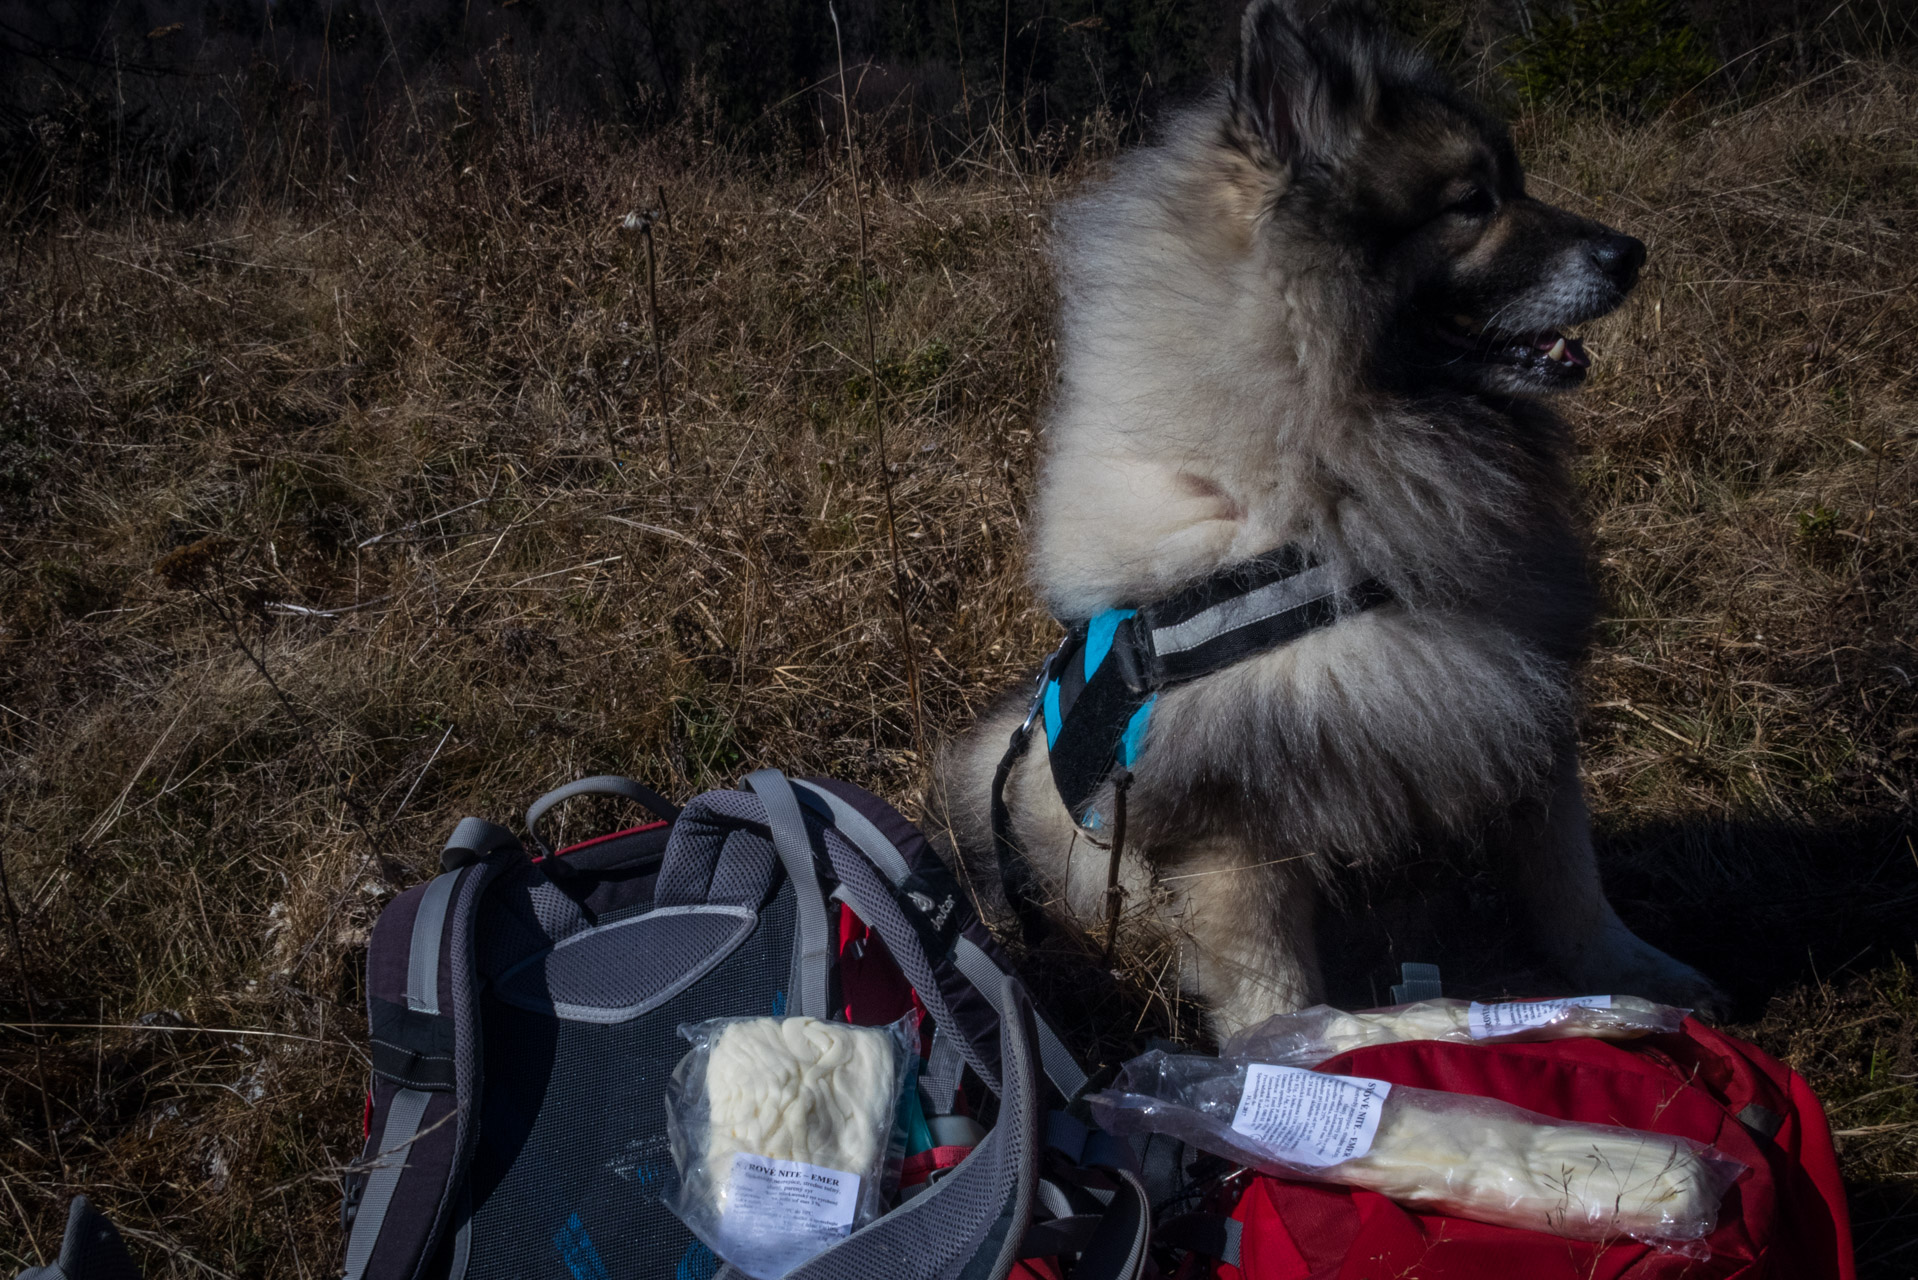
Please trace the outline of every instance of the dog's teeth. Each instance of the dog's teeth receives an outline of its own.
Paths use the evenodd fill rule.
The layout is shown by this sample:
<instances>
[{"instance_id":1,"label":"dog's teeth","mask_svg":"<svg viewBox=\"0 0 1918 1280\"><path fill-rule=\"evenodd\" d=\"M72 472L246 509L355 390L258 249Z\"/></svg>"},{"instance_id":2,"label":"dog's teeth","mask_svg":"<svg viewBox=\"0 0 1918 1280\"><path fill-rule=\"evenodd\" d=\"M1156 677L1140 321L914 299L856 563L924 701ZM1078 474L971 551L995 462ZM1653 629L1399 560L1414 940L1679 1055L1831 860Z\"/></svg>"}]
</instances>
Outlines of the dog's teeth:
<instances>
[{"instance_id":1,"label":"dog's teeth","mask_svg":"<svg viewBox=\"0 0 1918 1280\"><path fill-rule=\"evenodd\" d=\"M1547 352L1548 358L1555 361L1563 361L1566 353L1566 340L1561 336Z\"/></svg>"}]
</instances>

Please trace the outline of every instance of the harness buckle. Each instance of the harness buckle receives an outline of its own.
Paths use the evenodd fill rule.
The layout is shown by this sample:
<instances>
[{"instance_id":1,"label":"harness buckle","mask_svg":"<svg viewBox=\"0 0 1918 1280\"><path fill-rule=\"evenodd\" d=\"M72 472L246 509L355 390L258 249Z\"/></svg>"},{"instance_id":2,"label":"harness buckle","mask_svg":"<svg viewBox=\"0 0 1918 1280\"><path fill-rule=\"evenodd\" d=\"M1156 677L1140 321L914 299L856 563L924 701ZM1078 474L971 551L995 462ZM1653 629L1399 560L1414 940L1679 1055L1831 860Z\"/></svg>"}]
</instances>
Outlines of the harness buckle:
<instances>
[{"instance_id":1,"label":"harness buckle","mask_svg":"<svg viewBox=\"0 0 1918 1280\"><path fill-rule=\"evenodd\" d=\"M1026 715L1018 731L1021 736L1028 734L1043 708L1046 687L1055 666L1073 642L1074 636L1072 629L1068 628L1057 647L1043 662L1035 678L1034 693Z\"/></svg>"}]
</instances>

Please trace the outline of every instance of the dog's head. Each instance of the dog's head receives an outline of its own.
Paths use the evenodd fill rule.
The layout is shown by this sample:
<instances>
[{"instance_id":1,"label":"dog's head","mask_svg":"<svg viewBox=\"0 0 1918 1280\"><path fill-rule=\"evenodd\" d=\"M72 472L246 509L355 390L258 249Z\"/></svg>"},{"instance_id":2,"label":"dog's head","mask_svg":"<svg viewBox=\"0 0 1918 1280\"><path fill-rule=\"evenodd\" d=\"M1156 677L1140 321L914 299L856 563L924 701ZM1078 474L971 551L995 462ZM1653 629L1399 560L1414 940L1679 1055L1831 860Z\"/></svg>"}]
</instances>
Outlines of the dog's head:
<instances>
[{"instance_id":1,"label":"dog's head","mask_svg":"<svg viewBox=\"0 0 1918 1280\"><path fill-rule=\"evenodd\" d=\"M1318 244L1320 269L1338 272L1335 288L1359 320L1367 378L1384 386L1442 380L1467 390L1532 395L1579 386L1590 362L1579 340L1565 331L1618 308L1636 281L1646 253L1642 242L1529 195L1507 128L1470 103L1422 57L1402 47L1364 0L1253 0L1244 17L1242 50L1229 101L1226 142L1249 158L1266 189L1261 234L1282 237L1281 254Z\"/></svg>"}]
</instances>

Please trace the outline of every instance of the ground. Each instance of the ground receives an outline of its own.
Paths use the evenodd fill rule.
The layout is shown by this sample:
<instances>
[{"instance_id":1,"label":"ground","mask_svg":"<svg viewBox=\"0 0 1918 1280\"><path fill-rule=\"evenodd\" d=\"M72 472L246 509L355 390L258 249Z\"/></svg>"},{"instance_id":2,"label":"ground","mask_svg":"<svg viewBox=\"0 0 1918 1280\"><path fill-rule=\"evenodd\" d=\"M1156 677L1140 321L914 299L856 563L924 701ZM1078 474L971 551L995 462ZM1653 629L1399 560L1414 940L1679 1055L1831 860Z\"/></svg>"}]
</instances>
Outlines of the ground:
<instances>
[{"instance_id":1,"label":"ground","mask_svg":"<svg viewBox=\"0 0 1918 1280\"><path fill-rule=\"evenodd\" d=\"M443 834L466 812L508 819L546 788L590 772L628 773L684 797L765 763L847 777L911 804L935 740L1034 667L1053 635L1023 578L1024 523L1051 367L1048 213L1105 159L1023 153L994 134L938 174L917 179L734 155L691 132L637 145L586 132L504 132L482 148L236 191L194 216L58 212L20 230L0 271L0 838L7 931L0 949L0 1270L50 1258L69 1195L83 1188L114 1216L154 1276L324 1276L338 1266L337 1169L358 1152L366 1063L360 975L369 923L397 890L429 875ZM1914 848L1914 334L1918 320L1918 80L1895 68L1855 64L1798 89L1625 125L1590 114L1525 116L1516 127L1536 192L1643 237L1652 257L1635 302L1589 333L1598 372L1572 409L1609 618L1588 675L1587 768L1609 887L1632 925L1732 988L1738 1030L1794 1065L1822 1092L1840 1136L1865 1276L1918 1273L1918 848ZM1526 979L1482 884L1419 877L1354 906L1336 994L1354 1004L1382 998L1389 958L1441 960L1461 984L1509 987ZM1130 954L1072 1030L1096 1057L1189 1023L1149 954ZM643 234L620 223L660 198L656 357ZM1429 928L1432 900L1481 923L1471 947ZM903 644L882 476L889 479L910 644ZM571 812L577 832L613 813Z\"/></svg>"}]
</instances>

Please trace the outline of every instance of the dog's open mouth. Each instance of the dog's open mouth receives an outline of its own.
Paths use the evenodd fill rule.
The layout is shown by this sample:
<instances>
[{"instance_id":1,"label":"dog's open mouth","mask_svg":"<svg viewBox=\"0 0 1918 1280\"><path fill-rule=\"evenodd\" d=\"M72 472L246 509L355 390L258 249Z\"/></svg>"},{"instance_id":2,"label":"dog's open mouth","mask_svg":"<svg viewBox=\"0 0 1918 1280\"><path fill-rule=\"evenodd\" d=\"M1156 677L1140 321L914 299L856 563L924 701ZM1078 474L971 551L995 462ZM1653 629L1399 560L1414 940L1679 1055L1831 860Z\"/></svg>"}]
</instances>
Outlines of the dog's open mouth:
<instances>
[{"instance_id":1,"label":"dog's open mouth","mask_svg":"<svg viewBox=\"0 0 1918 1280\"><path fill-rule=\"evenodd\" d=\"M1434 332L1443 343L1461 352L1465 357L1481 363L1505 365L1550 382L1570 382L1582 379L1592 363L1580 340L1551 327L1531 334L1505 333L1487 329L1466 315L1459 315L1435 323Z\"/></svg>"}]
</instances>

